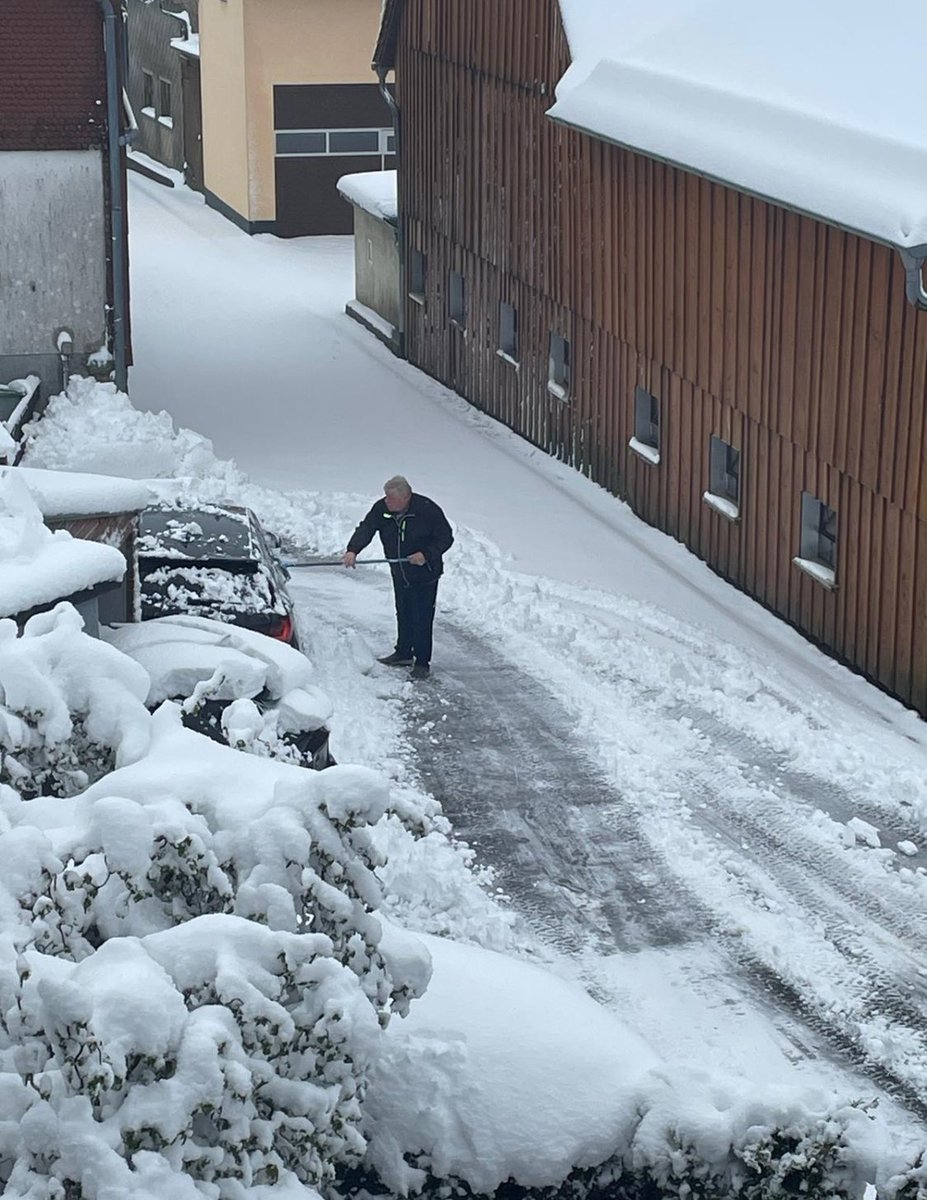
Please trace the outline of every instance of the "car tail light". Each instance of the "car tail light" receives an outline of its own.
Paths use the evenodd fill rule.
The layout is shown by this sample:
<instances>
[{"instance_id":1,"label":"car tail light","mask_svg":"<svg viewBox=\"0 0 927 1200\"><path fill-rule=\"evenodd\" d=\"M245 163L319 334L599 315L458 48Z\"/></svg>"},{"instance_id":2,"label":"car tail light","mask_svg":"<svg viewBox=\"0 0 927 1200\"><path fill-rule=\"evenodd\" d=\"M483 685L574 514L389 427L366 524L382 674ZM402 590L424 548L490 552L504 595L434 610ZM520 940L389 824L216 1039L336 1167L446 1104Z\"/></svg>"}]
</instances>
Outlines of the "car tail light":
<instances>
[{"instance_id":1,"label":"car tail light","mask_svg":"<svg viewBox=\"0 0 927 1200\"><path fill-rule=\"evenodd\" d=\"M292 642L294 633L293 622L289 616L283 616L273 621L266 629L266 633L273 638L286 642Z\"/></svg>"}]
</instances>

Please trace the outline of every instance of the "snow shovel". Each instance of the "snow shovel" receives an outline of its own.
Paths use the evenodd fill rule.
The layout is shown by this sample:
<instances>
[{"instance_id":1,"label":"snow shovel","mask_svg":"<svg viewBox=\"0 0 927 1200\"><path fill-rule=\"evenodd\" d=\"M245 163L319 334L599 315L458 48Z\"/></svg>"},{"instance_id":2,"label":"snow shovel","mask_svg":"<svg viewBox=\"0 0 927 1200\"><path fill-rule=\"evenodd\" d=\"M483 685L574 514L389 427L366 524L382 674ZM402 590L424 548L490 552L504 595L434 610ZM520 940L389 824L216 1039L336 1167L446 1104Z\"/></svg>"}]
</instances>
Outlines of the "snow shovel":
<instances>
[{"instance_id":1,"label":"snow shovel","mask_svg":"<svg viewBox=\"0 0 927 1200\"><path fill-rule=\"evenodd\" d=\"M283 562L281 565L288 569L301 568L344 566L341 558L333 560L322 560L295 562ZM375 558L377 559L356 560L355 566L383 564L398 564L406 562L408 558Z\"/></svg>"}]
</instances>

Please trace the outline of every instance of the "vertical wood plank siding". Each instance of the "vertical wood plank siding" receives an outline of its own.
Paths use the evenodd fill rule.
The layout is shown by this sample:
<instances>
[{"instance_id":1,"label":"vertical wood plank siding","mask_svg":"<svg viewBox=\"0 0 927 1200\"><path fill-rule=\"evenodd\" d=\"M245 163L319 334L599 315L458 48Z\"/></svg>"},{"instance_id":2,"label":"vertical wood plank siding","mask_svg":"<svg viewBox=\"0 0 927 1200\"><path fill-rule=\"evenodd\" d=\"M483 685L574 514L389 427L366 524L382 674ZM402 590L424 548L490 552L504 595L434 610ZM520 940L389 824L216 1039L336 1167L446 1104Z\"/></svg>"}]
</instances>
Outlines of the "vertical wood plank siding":
<instances>
[{"instance_id":1,"label":"vertical wood plank siding","mask_svg":"<svg viewBox=\"0 0 927 1200\"><path fill-rule=\"evenodd\" d=\"M659 162L555 125L545 115L570 58L555 0L406 0L397 59L397 94L404 121L399 200L407 244L427 259L425 302L405 301L409 358L534 443L628 500L642 518L683 542L722 575L898 697L927 714L927 479L923 470L927 387L927 315L907 304L901 262L892 250ZM838 512L837 588L831 592L792 565L799 551L802 490ZM740 520L732 522L705 504L712 434L741 449ZM655 466L630 451L636 386L660 400L660 464ZM548 390L548 346L551 331L571 342L571 388L566 402ZM518 313L518 366L498 354L501 301ZM466 280L466 318L457 326L446 317L449 272Z\"/></svg>"}]
</instances>

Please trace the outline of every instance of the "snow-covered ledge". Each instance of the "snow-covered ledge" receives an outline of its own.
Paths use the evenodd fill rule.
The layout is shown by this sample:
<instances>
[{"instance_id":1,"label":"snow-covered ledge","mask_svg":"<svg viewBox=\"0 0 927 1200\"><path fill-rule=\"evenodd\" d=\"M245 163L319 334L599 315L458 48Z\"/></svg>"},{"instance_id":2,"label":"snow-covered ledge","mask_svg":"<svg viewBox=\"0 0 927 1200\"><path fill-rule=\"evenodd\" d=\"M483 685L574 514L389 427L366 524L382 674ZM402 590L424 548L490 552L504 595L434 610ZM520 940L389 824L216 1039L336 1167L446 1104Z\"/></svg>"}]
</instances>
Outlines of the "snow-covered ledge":
<instances>
[{"instance_id":1,"label":"snow-covered ledge","mask_svg":"<svg viewBox=\"0 0 927 1200\"><path fill-rule=\"evenodd\" d=\"M520 370L520 362L516 359L501 349L497 348L496 355L503 361L515 368L516 370Z\"/></svg>"},{"instance_id":2,"label":"snow-covered ledge","mask_svg":"<svg viewBox=\"0 0 927 1200\"><path fill-rule=\"evenodd\" d=\"M739 521L739 506L728 499L706 491L703 495L702 499L707 505L730 521L735 522Z\"/></svg>"},{"instance_id":3,"label":"snow-covered ledge","mask_svg":"<svg viewBox=\"0 0 927 1200\"><path fill-rule=\"evenodd\" d=\"M819 562L797 556L792 559L793 564L800 570L810 576L829 590L835 590L836 586L835 571Z\"/></svg>"},{"instance_id":4,"label":"snow-covered ledge","mask_svg":"<svg viewBox=\"0 0 927 1200\"><path fill-rule=\"evenodd\" d=\"M643 460L652 465L658 465L661 461L659 449L641 441L635 437L631 437L628 443L628 448Z\"/></svg>"},{"instance_id":5,"label":"snow-covered ledge","mask_svg":"<svg viewBox=\"0 0 927 1200\"><path fill-rule=\"evenodd\" d=\"M344 175L337 181L337 189L346 200L373 216L395 225L398 219L398 204L397 171L394 169L385 171L371 171Z\"/></svg>"}]
</instances>

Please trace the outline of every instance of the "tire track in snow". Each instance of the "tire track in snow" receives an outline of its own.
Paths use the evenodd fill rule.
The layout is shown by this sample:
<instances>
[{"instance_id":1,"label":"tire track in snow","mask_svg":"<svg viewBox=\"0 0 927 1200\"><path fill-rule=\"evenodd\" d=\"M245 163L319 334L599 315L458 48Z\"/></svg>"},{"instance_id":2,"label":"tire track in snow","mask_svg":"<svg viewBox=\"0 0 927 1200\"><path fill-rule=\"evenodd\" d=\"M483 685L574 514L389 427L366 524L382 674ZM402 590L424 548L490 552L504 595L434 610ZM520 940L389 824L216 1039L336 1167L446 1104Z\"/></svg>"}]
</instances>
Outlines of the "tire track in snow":
<instances>
[{"instance_id":1,"label":"tire track in snow","mask_svg":"<svg viewBox=\"0 0 927 1200\"><path fill-rule=\"evenodd\" d=\"M745 975L826 1038L836 1055L857 1064L922 1119L927 1119L927 1020L922 983L927 936L927 881L904 882L882 862L889 852L840 846L836 824L859 815L884 829L889 820L893 839L918 835L912 808L878 793L886 763L863 761L859 786L853 775L866 751L855 748L850 730L831 727L829 714L758 674L759 668L734 649L706 640L699 653L693 631L609 596L599 610L596 597L546 581L507 579L485 605L493 641L527 672L546 683L576 721L577 735L618 793L630 798L646 838L659 847L677 887L696 899L701 929L712 929ZM821 747L821 787L805 762L811 747ZM899 777L911 781L913 760L905 746L897 760ZM837 809L824 832L814 809ZM725 685L741 703L734 709Z\"/></svg>"}]
</instances>

